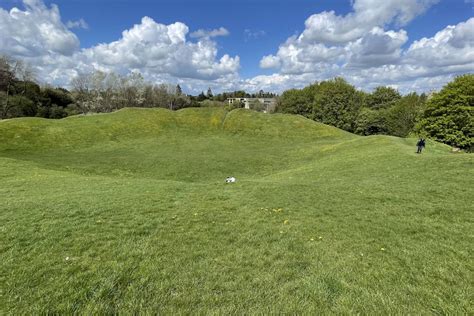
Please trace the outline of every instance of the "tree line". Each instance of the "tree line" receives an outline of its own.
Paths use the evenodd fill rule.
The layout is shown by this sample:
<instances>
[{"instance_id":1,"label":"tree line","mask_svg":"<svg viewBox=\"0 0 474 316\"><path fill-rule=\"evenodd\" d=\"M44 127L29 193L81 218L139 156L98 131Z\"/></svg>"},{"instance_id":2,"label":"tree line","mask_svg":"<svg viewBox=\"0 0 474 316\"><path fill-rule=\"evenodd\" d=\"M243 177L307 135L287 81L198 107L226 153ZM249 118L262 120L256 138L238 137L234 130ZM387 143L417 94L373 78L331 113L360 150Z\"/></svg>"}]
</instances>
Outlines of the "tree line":
<instances>
[{"instance_id":1,"label":"tree line","mask_svg":"<svg viewBox=\"0 0 474 316\"><path fill-rule=\"evenodd\" d=\"M337 78L312 84L302 89L293 89L285 91L278 100L276 112L296 114L361 135L370 135L381 134L405 137L412 135L419 135L423 137L429 137L438 141L470 151L473 151L473 136L474 124L473 120L474 98L474 74L467 74L458 77L444 87L440 92L429 95L413 93L403 96L396 90L390 87L379 86L371 94L358 90L342 78Z\"/></svg>"},{"instance_id":2,"label":"tree line","mask_svg":"<svg viewBox=\"0 0 474 316\"><path fill-rule=\"evenodd\" d=\"M7 57L0 56L0 119L27 116L36 116L48 118L62 118L69 114L64 110L68 105L74 102L73 98L67 90L61 88L41 87L35 82L35 75L32 69L26 64L19 60L14 60Z\"/></svg>"},{"instance_id":3,"label":"tree line","mask_svg":"<svg viewBox=\"0 0 474 316\"><path fill-rule=\"evenodd\" d=\"M242 90L214 95L210 88L196 96L184 94L179 85L155 84L146 81L140 73L134 72L127 75L97 71L89 74L82 74L72 79L70 91L60 87L41 86L36 83L34 71L24 62L0 55L0 119L29 116L49 118L61 118L71 115L114 111L126 107L159 107L176 110L188 107L243 107L242 103L227 104L227 98L277 98L275 112L296 114L361 135L383 134L403 137L418 135L431 138L469 151L473 151L473 138L474 74L461 75L445 86L441 91L429 95L412 93L403 96L396 90L390 87L380 86L370 93L358 90L342 78L336 78L311 84L302 89L291 89L284 92L281 96L261 90L257 93L250 94ZM263 105L252 104L251 108L260 111L266 110Z\"/></svg>"},{"instance_id":4,"label":"tree line","mask_svg":"<svg viewBox=\"0 0 474 316\"><path fill-rule=\"evenodd\" d=\"M211 89L196 96L184 94L180 85L164 84L154 84L146 81L140 73L134 72L127 75L122 75L111 72L96 71L92 73L81 74L72 79L70 83L70 91L61 87L41 86L36 82L35 74L31 67L21 61L4 56L0 56L0 119L29 116L48 118L61 118L71 115L114 111L126 107L159 107L174 110L191 107L225 106L231 108L242 106L242 104L228 105L226 99L232 97L272 97L276 94L261 91L257 94L249 94L244 91L226 92L214 95Z\"/></svg>"},{"instance_id":5,"label":"tree line","mask_svg":"<svg viewBox=\"0 0 474 316\"><path fill-rule=\"evenodd\" d=\"M126 107L158 107L167 108L171 110L176 110L187 107L194 106L191 98L183 93L179 85L160 84L158 85L146 82L141 74L137 72L133 72L125 76L117 74L112 72L108 73L98 71L88 74L82 74L74 78L71 83L72 89L71 94L75 102L73 105L75 113L106 112L111 112Z\"/></svg>"}]
</instances>

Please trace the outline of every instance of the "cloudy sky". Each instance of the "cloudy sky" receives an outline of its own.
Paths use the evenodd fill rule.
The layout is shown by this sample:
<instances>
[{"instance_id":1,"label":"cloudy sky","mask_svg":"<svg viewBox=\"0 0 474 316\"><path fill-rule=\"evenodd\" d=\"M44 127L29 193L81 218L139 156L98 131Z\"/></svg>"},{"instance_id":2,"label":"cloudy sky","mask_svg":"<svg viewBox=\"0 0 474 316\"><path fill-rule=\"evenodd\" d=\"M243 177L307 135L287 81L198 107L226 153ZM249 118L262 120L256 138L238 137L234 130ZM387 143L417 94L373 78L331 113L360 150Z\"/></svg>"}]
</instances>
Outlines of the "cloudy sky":
<instances>
[{"instance_id":1,"label":"cloudy sky","mask_svg":"<svg viewBox=\"0 0 474 316\"><path fill-rule=\"evenodd\" d=\"M211 87L214 92L244 89L250 92L261 90L279 92L295 87L302 87L313 82L341 76L359 88L369 91L379 85L393 86L402 92L415 91L421 92L438 89L458 74L474 72L474 0L232 0L30 0L0 0L0 53L24 60L34 67L38 78L43 82L67 87L72 77L79 73L97 70L125 73L139 70L147 80L158 83L179 83L185 92L196 93Z\"/></svg>"}]
</instances>

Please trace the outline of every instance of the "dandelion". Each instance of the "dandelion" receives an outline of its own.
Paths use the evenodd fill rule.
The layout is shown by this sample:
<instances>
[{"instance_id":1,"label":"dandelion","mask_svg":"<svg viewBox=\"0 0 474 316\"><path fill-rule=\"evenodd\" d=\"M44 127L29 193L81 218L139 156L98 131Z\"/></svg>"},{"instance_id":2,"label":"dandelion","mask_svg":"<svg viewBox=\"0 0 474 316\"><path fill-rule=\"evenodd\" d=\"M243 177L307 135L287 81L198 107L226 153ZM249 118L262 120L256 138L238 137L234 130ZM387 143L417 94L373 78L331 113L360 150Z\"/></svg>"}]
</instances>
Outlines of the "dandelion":
<instances>
[{"instance_id":1,"label":"dandelion","mask_svg":"<svg viewBox=\"0 0 474 316\"><path fill-rule=\"evenodd\" d=\"M280 231L280 234L283 234L283 231Z\"/></svg>"},{"instance_id":2,"label":"dandelion","mask_svg":"<svg viewBox=\"0 0 474 316\"><path fill-rule=\"evenodd\" d=\"M199 213L194 213L194 216L197 216L198 214Z\"/></svg>"},{"instance_id":3,"label":"dandelion","mask_svg":"<svg viewBox=\"0 0 474 316\"><path fill-rule=\"evenodd\" d=\"M70 261L68 260L71 258L67 257L65 259L66 261Z\"/></svg>"},{"instance_id":4,"label":"dandelion","mask_svg":"<svg viewBox=\"0 0 474 316\"><path fill-rule=\"evenodd\" d=\"M314 241L314 238L310 238L310 241Z\"/></svg>"},{"instance_id":5,"label":"dandelion","mask_svg":"<svg viewBox=\"0 0 474 316\"><path fill-rule=\"evenodd\" d=\"M384 249L383 247L379 250L384 251L385 251L385 247Z\"/></svg>"},{"instance_id":6,"label":"dandelion","mask_svg":"<svg viewBox=\"0 0 474 316\"><path fill-rule=\"evenodd\" d=\"M324 238L321 236L319 236L319 240L322 240Z\"/></svg>"},{"instance_id":7,"label":"dandelion","mask_svg":"<svg viewBox=\"0 0 474 316\"><path fill-rule=\"evenodd\" d=\"M289 221L287 218L283 223L284 225L285 223L285 225L289 223Z\"/></svg>"}]
</instances>

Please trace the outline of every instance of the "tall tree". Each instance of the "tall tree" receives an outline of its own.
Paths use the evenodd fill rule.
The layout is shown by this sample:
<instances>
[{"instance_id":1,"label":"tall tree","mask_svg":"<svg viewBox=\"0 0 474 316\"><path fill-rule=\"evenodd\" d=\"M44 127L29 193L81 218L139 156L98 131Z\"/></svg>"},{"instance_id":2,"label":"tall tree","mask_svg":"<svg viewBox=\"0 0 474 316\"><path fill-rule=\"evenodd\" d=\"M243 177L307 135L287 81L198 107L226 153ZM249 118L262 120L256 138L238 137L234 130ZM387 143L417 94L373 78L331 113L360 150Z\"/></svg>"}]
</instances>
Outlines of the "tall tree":
<instances>
[{"instance_id":1,"label":"tall tree","mask_svg":"<svg viewBox=\"0 0 474 316\"><path fill-rule=\"evenodd\" d=\"M182 90L179 84L177 84L176 89L176 95L178 96L182 95Z\"/></svg>"},{"instance_id":2,"label":"tall tree","mask_svg":"<svg viewBox=\"0 0 474 316\"><path fill-rule=\"evenodd\" d=\"M474 151L474 116L474 74L467 74L458 77L448 84L438 93L428 100L426 109L419 125L419 131L436 140L454 146L470 151Z\"/></svg>"},{"instance_id":3,"label":"tall tree","mask_svg":"<svg viewBox=\"0 0 474 316\"><path fill-rule=\"evenodd\" d=\"M388 109L386 115L388 134L401 137L406 137L413 131L416 124L422 115L425 105L426 97L417 95L416 93L412 93L403 97L395 103L395 105Z\"/></svg>"},{"instance_id":4,"label":"tall tree","mask_svg":"<svg viewBox=\"0 0 474 316\"><path fill-rule=\"evenodd\" d=\"M22 61L11 58L7 56L0 56L0 91L4 91L3 97L0 101L0 119L6 118L9 116L9 112L14 106L18 106L17 102L11 103L10 98L13 93L15 87L15 83L22 79L26 81L33 80L33 73L30 67ZM20 107L22 102L20 101Z\"/></svg>"},{"instance_id":5,"label":"tall tree","mask_svg":"<svg viewBox=\"0 0 474 316\"><path fill-rule=\"evenodd\" d=\"M207 98L203 91L197 96L197 101L201 102L202 101L206 100Z\"/></svg>"},{"instance_id":6,"label":"tall tree","mask_svg":"<svg viewBox=\"0 0 474 316\"><path fill-rule=\"evenodd\" d=\"M400 93L396 90L390 87L380 86L375 89L372 93L367 96L366 101L366 106L372 109L384 109L392 107L401 97Z\"/></svg>"},{"instance_id":7,"label":"tall tree","mask_svg":"<svg viewBox=\"0 0 474 316\"><path fill-rule=\"evenodd\" d=\"M355 88L342 78L334 78L336 79L321 82L321 83L313 88L315 92L312 118L326 124L332 125L350 132L354 132L356 127L356 121L359 110L362 104L362 94L355 89Z\"/></svg>"},{"instance_id":8,"label":"tall tree","mask_svg":"<svg viewBox=\"0 0 474 316\"><path fill-rule=\"evenodd\" d=\"M284 92L281 97L278 101L276 109L276 112L294 114L299 114L308 117L310 117L312 113L312 103L314 97L310 89L301 89L303 90L295 89L291 89Z\"/></svg>"},{"instance_id":9,"label":"tall tree","mask_svg":"<svg viewBox=\"0 0 474 316\"><path fill-rule=\"evenodd\" d=\"M374 110L370 108L363 107L358 114L356 121L356 127L354 132L357 134L366 136L370 135L383 134L389 134L389 130L387 122L387 110L383 109L379 110Z\"/></svg>"},{"instance_id":10,"label":"tall tree","mask_svg":"<svg viewBox=\"0 0 474 316\"><path fill-rule=\"evenodd\" d=\"M79 109L83 114L87 113L90 109L91 99L92 98L91 93L92 88L91 85L91 78L92 74L83 73L78 75L71 80L71 85L73 88L73 92L76 103Z\"/></svg>"},{"instance_id":11,"label":"tall tree","mask_svg":"<svg viewBox=\"0 0 474 316\"><path fill-rule=\"evenodd\" d=\"M211 88L209 87L207 91L207 95L206 93L207 98L212 99L213 95Z\"/></svg>"}]
</instances>

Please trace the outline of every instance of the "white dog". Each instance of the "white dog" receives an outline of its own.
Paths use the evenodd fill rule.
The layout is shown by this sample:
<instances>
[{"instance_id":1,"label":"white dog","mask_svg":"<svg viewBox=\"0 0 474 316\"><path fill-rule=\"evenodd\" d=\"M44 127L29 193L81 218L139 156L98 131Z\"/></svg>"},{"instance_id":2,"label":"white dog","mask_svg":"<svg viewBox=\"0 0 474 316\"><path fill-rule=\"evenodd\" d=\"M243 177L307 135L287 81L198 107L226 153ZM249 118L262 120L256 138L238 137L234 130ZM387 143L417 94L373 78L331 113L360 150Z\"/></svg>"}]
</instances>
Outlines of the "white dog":
<instances>
[{"instance_id":1,"label":"white dog","mask_svg":"<svg viewBox=\"0 0 474 316\"><path fill-rule=\"evenodd\" d=\"M227 177L226 179L226 183L234 183L236 182L236 178L234 177Z\"/></svg>"}]
</instances>

